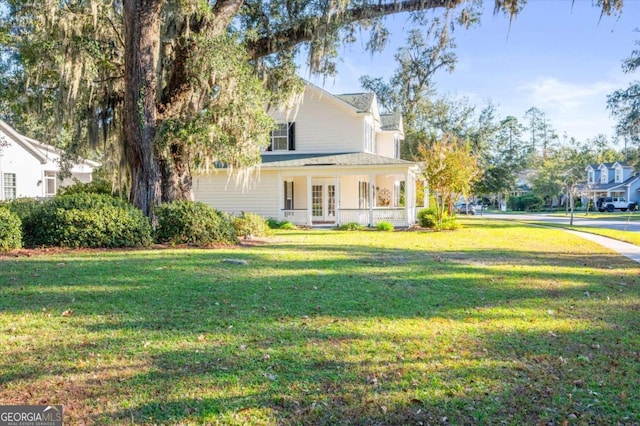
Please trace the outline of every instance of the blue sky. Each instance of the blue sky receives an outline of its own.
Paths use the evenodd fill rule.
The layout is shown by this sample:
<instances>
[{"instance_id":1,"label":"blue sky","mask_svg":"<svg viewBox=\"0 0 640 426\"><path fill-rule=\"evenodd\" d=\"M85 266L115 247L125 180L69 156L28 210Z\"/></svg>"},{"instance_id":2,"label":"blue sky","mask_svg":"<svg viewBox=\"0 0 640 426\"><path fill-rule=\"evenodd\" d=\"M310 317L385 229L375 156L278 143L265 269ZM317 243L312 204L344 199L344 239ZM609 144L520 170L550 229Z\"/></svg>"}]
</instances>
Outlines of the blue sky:
<instances>
[{"instance_id":1,"label":"blue sky","mask_svg":"<svg viewBox=\"0 0 640 426\"><path fill-rule=\"evenodd\" d=\"M625 0L625 9L620 17L600 17L600 11L588 0L558 0L531 0L509 26L509 17L493 14L493 1L485 0L486 5L481 24L469 30L457 29L454 35L457 46L458 63L452 74L441 72L434 79L438 92L467 97L478 106L488 99L496 105L501 116L513 115L521 119L527 109L534 105L544 111L559 135L567 134L581 140L600 134L612 135L614 123L606 109L606 96L640 76L626 75L621 71L621 62L635 48L634 41L640 39L640 33L633 30L640 27L640 0ZM403 41L403 29L407 17L390 19L391 45L383 54L374 56L362 52L359 43L344 48L341 54L337 76L324 82L313 81L333 93L354 92L360 90L358 80L361 75L388 76L394 70L393 56L396 46Z\"/></svg>"}]
</instances>

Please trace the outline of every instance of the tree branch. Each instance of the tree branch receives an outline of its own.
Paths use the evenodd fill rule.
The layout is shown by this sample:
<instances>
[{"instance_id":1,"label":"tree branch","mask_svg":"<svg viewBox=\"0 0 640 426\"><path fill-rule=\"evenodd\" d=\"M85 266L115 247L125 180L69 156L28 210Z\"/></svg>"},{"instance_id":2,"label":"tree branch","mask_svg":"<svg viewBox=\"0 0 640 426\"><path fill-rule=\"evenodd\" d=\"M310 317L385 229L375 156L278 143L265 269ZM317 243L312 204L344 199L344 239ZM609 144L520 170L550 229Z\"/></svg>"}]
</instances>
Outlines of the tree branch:
<instances>
[{"instance_id":1,"label":"tree branch","mask_svg":"<svg viewBox=\"0 0 640 426\"><path fill-rule=\"evenodd\" d=\"M298 44L312 40L314 35L319 31L328 27L332 23L336 23L333 19L317 17L312 17L297 23L289 28L254 41L248 43L247 51L251 57L255 59L293 47ZM346 10L338 13L336 11L336 16L341 24L351 23L367 19L372 19L400 13L440 8L454 8L465 0L408 0L400 1L396 0L390 3L371 4Z\"/></svg>"}]
</instances>

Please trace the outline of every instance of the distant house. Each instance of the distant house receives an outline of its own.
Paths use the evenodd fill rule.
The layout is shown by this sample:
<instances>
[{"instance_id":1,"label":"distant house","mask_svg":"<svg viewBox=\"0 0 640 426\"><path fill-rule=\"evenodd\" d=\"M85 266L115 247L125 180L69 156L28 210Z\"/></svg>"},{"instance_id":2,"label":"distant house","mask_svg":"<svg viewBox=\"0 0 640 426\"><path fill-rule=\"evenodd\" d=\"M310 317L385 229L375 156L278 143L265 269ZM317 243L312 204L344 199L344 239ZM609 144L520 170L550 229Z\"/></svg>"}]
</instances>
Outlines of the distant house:
<instances>
[{"instance_id":1,"label":"distant house","mask_svg":"<svg viewBox=\"0 0 640 426\"><path fill-rule=\"evenodd\" d=\"M333 95L314 85L307 84L299 104L291 111L274 109L269 112L279 125L271 134L271 145L262 153L258 178L246 185L239 184L229 177L224 168L220 168L217 174L206 176L194 176L194 195L196 200L228 213L254 212L266 217L308 226L344 224L350 222L373 226L383 220L398 226L407 226L415 223L415 192L418 167L416 163L400 159L400 144L404 138L402 118L399 114L380 115L375 93L362 93Z\"/></svg>"},{"instance_id":2,"label":"distant house","mask_svg":"<svg viewBox=\"0 0 640 426\"><path fill-rule=\"evenodd\" d=\"M587 179L587 183L585 190L587 196L595 202L600 197L623 197L629 202L638 202L640 198L640 173L635 173L631 166L624 162L614 162L612 163L591 164L586 167Z\"/></svg>"},{"instance_id":3,"label":"distant house","mask_svg":"<svg viewBox=\"0 0 640 426\"><path fill-rule=\"evenodd\" d=\"M76 181L85 182L91 182L93 170L99 164L88 160L82 160L71 167L71 177L60 180L60 159L62 152L53 146L47 145L20 134L5 122L0 119L0 189L0 201L24 197L51 197L55 195L59 188L72 184Z\"/></svg>"}]
</instances>

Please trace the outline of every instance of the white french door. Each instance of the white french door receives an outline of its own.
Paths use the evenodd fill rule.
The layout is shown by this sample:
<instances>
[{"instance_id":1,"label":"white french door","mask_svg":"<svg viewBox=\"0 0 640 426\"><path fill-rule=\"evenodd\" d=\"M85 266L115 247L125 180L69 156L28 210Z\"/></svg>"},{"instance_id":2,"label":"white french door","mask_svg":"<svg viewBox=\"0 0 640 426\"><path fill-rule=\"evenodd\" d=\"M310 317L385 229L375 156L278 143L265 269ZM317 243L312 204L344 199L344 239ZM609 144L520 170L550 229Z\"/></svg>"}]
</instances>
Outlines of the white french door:
<instances>
[{"instance_id":1,"label":"white french door","mask_svg":"<svg viewBox=\"0 0 640 426\"><path fill-rule=\"evenodd\" d=\"M311 192L312 202L312 220L315 222L335 222L336 212L336 188L335 184L331 184L324 182L317 182L312 184Z\"/></svg>"}]
</instances>

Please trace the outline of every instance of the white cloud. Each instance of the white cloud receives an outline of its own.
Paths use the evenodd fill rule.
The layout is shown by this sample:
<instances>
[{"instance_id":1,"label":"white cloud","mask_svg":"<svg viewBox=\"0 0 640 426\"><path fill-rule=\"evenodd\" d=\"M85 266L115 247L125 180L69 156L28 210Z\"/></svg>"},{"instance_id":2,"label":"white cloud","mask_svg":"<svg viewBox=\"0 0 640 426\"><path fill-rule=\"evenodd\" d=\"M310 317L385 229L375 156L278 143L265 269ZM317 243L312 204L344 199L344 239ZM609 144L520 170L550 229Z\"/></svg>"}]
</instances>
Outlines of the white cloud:
<instances>
[{"instance_id":1,"label":"white cloud","mask_svg":"<svg viewBox=\"0 0 640 426\"><path fill-rule=\"evenodd\" d=\"M550 77L543 77L531 83L524 84L518 87L519 91L525 92L528 96L532 105L535 105L543 110L550 109L562 113L568 113L577 112L587 107L592 107L600 103L604 104L606 101L606 96L618 88L613 82L607 82L603 81L584 84L579 84L561 81L556 78Z\"/></svg>"}]
</instances>

